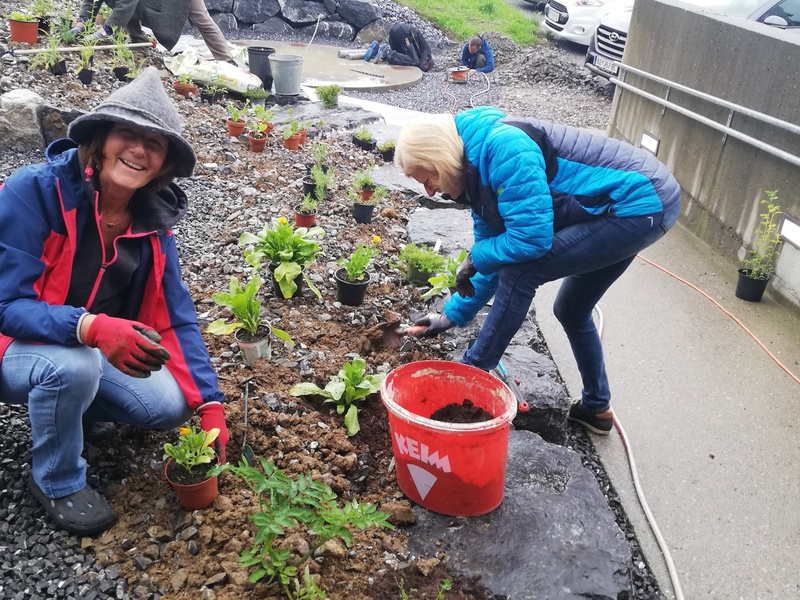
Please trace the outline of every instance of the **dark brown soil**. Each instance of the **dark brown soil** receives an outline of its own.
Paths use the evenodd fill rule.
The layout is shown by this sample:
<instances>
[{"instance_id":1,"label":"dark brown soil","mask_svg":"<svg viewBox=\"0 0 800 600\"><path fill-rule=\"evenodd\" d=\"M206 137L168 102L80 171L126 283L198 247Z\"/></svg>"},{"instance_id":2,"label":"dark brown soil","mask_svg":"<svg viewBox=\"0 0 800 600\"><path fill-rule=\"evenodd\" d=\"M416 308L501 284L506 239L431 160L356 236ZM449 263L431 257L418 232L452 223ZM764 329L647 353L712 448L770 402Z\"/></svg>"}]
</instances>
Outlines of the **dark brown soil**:
<instances>
[{"instance_id":1,"label":"dark brown soil","mask_svg":"<svg viewBox=\"0 0 800 600\"><path fill-rule=\"evenodd\" d=\"M430 418L435 420L452 423L475 423L488 421L494 418L492 414L477 406L470 399L464 399L462 403L451 403L435 411Z\"/></svg>"}]
</instances>

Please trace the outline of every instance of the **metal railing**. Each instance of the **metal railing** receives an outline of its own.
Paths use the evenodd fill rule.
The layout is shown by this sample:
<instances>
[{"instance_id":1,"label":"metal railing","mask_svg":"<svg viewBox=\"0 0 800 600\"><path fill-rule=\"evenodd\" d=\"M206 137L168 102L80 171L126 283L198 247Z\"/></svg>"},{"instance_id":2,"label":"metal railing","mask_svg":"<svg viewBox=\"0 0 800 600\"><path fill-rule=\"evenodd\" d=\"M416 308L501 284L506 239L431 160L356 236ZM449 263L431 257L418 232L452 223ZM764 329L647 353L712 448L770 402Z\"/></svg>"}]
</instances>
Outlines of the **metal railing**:
<instances>
[{"instance_id":1,"label":"metal railing","mask_svg":"<svg viewBox=\"0 0 800 600\"><path fill-rule=\"evenodd\" d=\"M623 89L638 95L662 106L662 110L668 108L674 111L723 133L723 145L728 136L737 139L790 163L796 166L800 166L800 157L745 134L730 127L734 114L738 113L747 116L796 135L800 135L800 126L696 90L683 85L621 63L614 62L624 72L629 72L666 86L666 93L664 99L634 86L617 77L610 78L611 82ZM728 109L727 123L723 124L669 101L669 95L672 88L718 106Z\"/></svg>"}]
</instances>

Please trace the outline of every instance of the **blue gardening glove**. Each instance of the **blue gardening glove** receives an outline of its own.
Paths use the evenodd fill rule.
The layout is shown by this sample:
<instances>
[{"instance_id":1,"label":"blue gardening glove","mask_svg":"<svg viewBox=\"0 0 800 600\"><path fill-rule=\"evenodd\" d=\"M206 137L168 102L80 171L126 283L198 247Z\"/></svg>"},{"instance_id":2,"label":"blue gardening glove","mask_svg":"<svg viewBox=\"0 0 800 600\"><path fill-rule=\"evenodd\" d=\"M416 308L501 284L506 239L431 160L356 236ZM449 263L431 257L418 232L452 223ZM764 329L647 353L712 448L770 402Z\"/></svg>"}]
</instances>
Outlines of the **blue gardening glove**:
<instances>
[{"instance_id":1,"label":"blue gardening glove","mask_svg":"<svg viewBox=\"0 0 800 600\"><path fill-rule=\"evenodd\" d=\"M475 292L474 286L470 280L473 276L477 274L477 270L474 265L471 259L471 254L468 254L456 270L456 288L459 294L463 297L470 297L474 296Z\"/></svg>"},{"instance_id":2,"label":"blue gardening glove","mask_svg":"<svg viewBox=\"0 0 800 600\"><path fill-rule=\"evenodd\" d=\"M456 325L444 314L431 313L422 318L415 321L413 325L417 327L421 326L426 328L418 332L414 333L415 337L432 337L444 332Z\"/></svg>"},{"instance_id":3,"label":"blue gardening glove","mask_svg":"<svg viewBox=\"0 0 800 600\"><path fill-rule=\"evenodd\" d=\"M94 33L93 37L97 39L102 39L111 36L113 32L110 26L104 24L98 28L98 30Z\"/></svg>"},{"instance_id":4,"label":"blue gardening glove","mask_svg":"<svg viewBox=\"0 0 800 600\"><path fill-rule=\"evenodd\" d=\"M75 26L70 29L70 33L77 37L83 33L85 26L85 17L80 17L77 22Z\"/></svg>"}]
</instances>

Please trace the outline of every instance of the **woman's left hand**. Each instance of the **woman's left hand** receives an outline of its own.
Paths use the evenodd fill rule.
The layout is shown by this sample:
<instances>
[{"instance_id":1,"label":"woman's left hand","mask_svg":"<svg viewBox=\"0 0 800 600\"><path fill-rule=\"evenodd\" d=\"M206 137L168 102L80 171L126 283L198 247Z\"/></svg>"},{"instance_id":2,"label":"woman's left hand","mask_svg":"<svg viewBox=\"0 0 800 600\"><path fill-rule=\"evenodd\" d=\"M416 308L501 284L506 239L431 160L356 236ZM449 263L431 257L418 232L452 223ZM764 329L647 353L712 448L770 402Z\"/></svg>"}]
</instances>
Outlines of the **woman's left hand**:
<instances>
[{"instance_id":1,"label":"woman's left hand","mask_svg":"<svg viewBox=\"0 0 800 600\"><path fill-rule=\"evenodd\" d=\"M456 273L456 277L455 279L457 292L463 297L471 297L475 295L475 290L474 286L470 280L477 272L471 258L471 254L468 254L458 267Z\"/></svg>"}]
</instances>

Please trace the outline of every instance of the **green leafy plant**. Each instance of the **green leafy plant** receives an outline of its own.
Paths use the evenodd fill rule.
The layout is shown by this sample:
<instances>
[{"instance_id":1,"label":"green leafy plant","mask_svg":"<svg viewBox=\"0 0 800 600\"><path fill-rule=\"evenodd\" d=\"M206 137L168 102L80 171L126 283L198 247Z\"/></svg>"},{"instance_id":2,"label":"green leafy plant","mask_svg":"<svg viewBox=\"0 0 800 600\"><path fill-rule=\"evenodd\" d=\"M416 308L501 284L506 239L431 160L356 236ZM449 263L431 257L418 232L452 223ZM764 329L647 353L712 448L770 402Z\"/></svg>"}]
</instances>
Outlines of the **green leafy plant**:
<instances>
[{"instance_id":1,"label":"green leafy plant","mask_svg":"<svg viewBox=\"0 0 800 600\"><path fill-rule=\"evenodd\" d=\"M348 196L352 201L360 204L375 205L388 196L388 189L383 186L374 187L372 195L366 198L358 192L371 189L370 186L361 187L354 184L350 191L348 192Z\"/></svg>"},{"instance_id":2,"label":"green leafy plant","mask_svg":"<svg viewBox=\"0 0 800 600\"><path fill-rule=\"evenodd\" d=\"M264 105L257 104L256 105L252 105L248 112L253 118L254 122L262 123L266 125L271 122L275 111L275 107L267 109Z\"/></svg>"},{"instance_id":3,"label":"green leafy plant","mask_svg":"<svg viewBox=\"0 0 800 600\"><path fill-rule=\"evenodd\" d=\"M227 88L225 86L213 84L206 88L206 91L211 94L218 94L227 92Z\"/></svg>"},{"instance_id":4,"label":"green leafy plant","mask_svg":"<svg viewBox=\"0 0 800 600\"><path fill-rule=\"evenodd\" d=\"M28 22L37 20L37 18L31 14L27 13L16 11L10 13L7 18L14 21L21 21Z\"/></svg>"},{"instance_id":5,"label":"green leafy plant","mask_svg":"<svg viewBox=\"0 0 800 600\"><path fill-rule=\"evenodd\" d=\"M300 122L296 119L291 119L288 123L283 129L283 135L284 139L289 139L293 135L300 132L302 129Z\"/></svg>"},{"instance_id":6,"label":"green leafy plant","mask_svg":"<svg viewBox=\"0 0 800 600\"><path fill-rule=\"evenodd\" d=\"M127 34L124 28L113 28L114 48L112 59L112 65L115 67L124 67L129 66L131 62L135 60L134 55L131 49L127 47Z\"/></svg>"},{"instance_id":7,"label":"green leafy plant","mask_svg":"<svg viewBox=\"0 0 800 600\"><path fill-rule=\"evenodd\" d=\"M231 116L231 121L238 122L244 121L244 116L248 113L249 107L249 101L245 101L244 105L241 109L239 108L231 102L228 103L227 108L228 111Z\"/></svg>"},{"instance_id":8,"label":"green leafy plant","mask_svg":"<svg viewBox=\"0 0 800 600\"><path fill-rule=\"evenodd\" d=\"M326 398L325 402L335 404L337 413L344 416L344 422L348 435L353 436L361 429L358 420L358 403L363 402L369 395L377 392L386 374L366 375L367 364L363 358L355 357L352 361L344 363L343 367L337 374L330 377L328 382L324 389L310 382L302 382L293 386L290 390L291 396L319 395Z\"/></svg>"},{"instance_id":9,"label":"green leafy plant","mask_svg":"<svg viewBox=\"0 0 800 600\"><path fill-rule=\"evenodd\" d=\"M61 39L56 36L51 36L48 40L48 48L33 56L30 63L30 66L36 68L49 69L53 70L56 65L64 59L64 58L59 49Z\"/></svg>"},{"instance_id":10,"label":"green leafy plant","mask_svg":"<svg viewBox=\"0 0 800 600\"><path fill-rule=\"evenodd\" d=\"M303 213L308 215L316 213L318 205L318 201L309 194L306 194L303 199L299 207L299 212Z\"/></svg>"},{"instance_id":11,"label":"green leafy plant","mask_svg":"<svg viewBox=\"0 0 800 600\"><path fill-rule=\"evenodd\" d=\"M126 75L128 79L135 79L140 74L144 67L146 62L146 57L137 62L132 54L131 54L129 65L129 71Z\"/></svg>"},{"instance_id":12,"label":"green leafy plant","mask_svg":"<svg viewBox=\"0 0 800 600\"><path fill-rule=\"evenodd\" d=\"M375 505L350 501L339 507L336 495L328 485L312 478L311 474L298 474L295 480L263 457L256 457L253 466L243 459L237 465L227 464L215 466L209 473L213 476L227 471L243 480L258 500L259 511L250 516L257 528L253 547L242 552L239 561L244 568L253 568L248 580L253 583L264 580L268 583L278 582L289 600L308 600L325 597L316 595L322 592L305 575L300 588L291 589L293 579L297 577L299 568L309 560L317 549L330 540L340 538L348 548L353 542L352 529L364 530L370 527L393 528L388 521L388 514L377 510ZM292 562L290 549L278 547L287 530L296 529L308 535L308 550Z\"/></svg>"},{"instance_id":13,"label":"green leafy plant","mask_svg":"<svg viewBox=\"0 0 800 600\"><path fill-rule=\"evenodd\" d=\"M236 276L231 277L228 292L217 292L212 295L212 299L216 304L230 309L237 320L229 323L222 319L218 319L209 324L207 328L208 332L215 335L229 335L238 329L243 328L253 336L257 335L259 327L266 327L270 333L293 346L294 342L288 333L271 325L268 320L261 316L261 302L256 296L262 284L262 278L255 272L243 288Z\"/></svg>"},{"instance_id":14,"label":"green leafy plant","mask_svg":"<svg viewBox=\"0 0 800 600\"><path fill-rule=\"evenodd\" d=\"M312 157L315 165L319 165L321 167L326 164L329 154L329 146L322 142L317 142L312 147Z\"/></svg>"},{"instance_id":15,"label":"green leafy plant","mask_svg":"<svg viewBox=\"0 0 800 600\"><path fill-rule=\"evenodd\" d=\"M309 174L315 186L315 194L317 199L320 200L324 199L328 189L333 186L335 179L335 175L332 169L328 168L327 173L320 164L313 164Z\"/></svg>"},{"instance_id":16,"label":"green leafy plant","mask_svg":"<svg viewBox=\"0 0 800 600\"><path fill-rule=\"evenodd\" d=\"M286 592L289 600L327 600L328 596L316 583L310 573L308 565L304 570L302 583L298 577L294 579L292 585L287 587Z\"/></svg>"},{"instance_id":17,"label":"green leafy plant","mask_svg":"<svg viewBox=\"0 0 800 600\"><path fill-rule=\"evenodd\" d=\"M366 127L362 125L355 131L354 136L359 140L365 142L373 142L374 138L372 134Z\"/></svg>"},{"instance_id":18,"label":"green leafy plant","mask_svg":"<svg viewBox=\"0 0 800 600\"><path fill-rule=\"evenodd\" d=\"M374 256L379 253L377 246L380 242L380 237L375 235L369 243L361 243L349 258L342 258L337 261L338 266L346 269L348 281L358 281L363 279L366 270L370 264Z\"/></svg>"},{"instance_id":19,"label":"green leafy plant","mask_svg":"<svg viewBox=\"0 0 800 600\"><path fill-rule=\"evenodd\" d=\"M778 196L778 190L769 190L764 192L768 196L759 203L765 207L760 216L758 226L754 232L752 246L748 249L746 257L742 262L742 269L747 271L747 277L754 279L768 279L774 275L775 267L774 263L779 253L779 247L781 239L779 227L783 213L777 204Z\"/></svg>"},{"instance_id":20,"label":"green leafy plant","mask_svg":"<svg viewBox=\"0 0 800 600\"><path fill-rule=\"evenodd\" d=\"M165 443L164 448L165 455L173 458L175 462L183 467L190 474L194 468L202 464L210 464L215 458L214 450L211 445L221 432L218 428L213 428L207 432L193 427L179 427L180 436L177 444Z\"/></svg>"},{"instance_id":21,"label":"green leafy plant","mask_svg":"<svg viewBox=\"0 0 800 600\"><path fill-rule=\"evenodd\" d=\"M79 66L78 71L92 69L93 65L94 51L94 47L99 40L89 35L87 38L83 40L82 47L79 53L79 58L78 62Z\"/></svg>"},{"instance_id":22,"label":"green leafy plant","mask_svg":"<svg viewBox=\"0 0 800 600\"><path fill-rule=\"evenodd\" d=\"M356 171L353 183L355 187L360 189L369 188L373 188L375 184L373 177L373 172L375 164L373 159L364 167Z\"/></svg>"},{"instance_id":23,"label":"green leafy plant","mask_svg":"<svg viewBox=\"0 0 800 600\"><path fill-rule=\"evenodd\" d=\"M421 296L424 300L436 295L441 294L446 290L451 290L455 288L456 280L456 272L459 266L467 256L467 251L462 249L457 258L446 258L446 262L443 269L428 279L429 284L433 287Z\"/></svg>"},{"instance_id":24,"label":"green leafy plant","mask_svg":"<svg viewBox=\"0 0 800 600\"><path fill-rule=\"evenodd\" d=\"M255 121L250 121L247 127L249 135L254 138L262 138L266 136L266 132L268 125L266 122L253 120Z\"/></svg>"},{"instance_id":25,"label":"green leafy plant","mask_svg":"<svg viewBox=\"0 0 800 600\"><path fill-rule=\"evenodd\" d=\"M399 262L395 266L405 271L407 279L416 282L416 277L412 276L412 271L415 270L422 274L434 274L443 270L445 266L445 258L429 247L412 244L406 244L401 251L399 257Z\"/></svg>"},{"instance_id":26,"label":"green leafy plant","mask_svg":"<svg viewBox=\"0 0 800 600\"><path fill-rule=\"evenodd\" d=\"M338 84L331 84L317 87L316 90L316 94L322 103L324 108L334 108L338 103L338 96L343 91L343 87Z\"/></svg>"},{"instance_id":27,"label":"green leafy plant","mask_svg":"<svg viewBox=\"0 0 800 600\"><path fill-rule=\"evenodd\" d=\"M188 73L184 73L179 76L179 81L180 85L185 86L192 86L194 85L194 81L193 81Z\"/></svg>"},{"instance_id":28,"label":"green leafy plant","mask_svg":"<svg viewBox=\"0 0 800 600\"><path fill-rule=\"evenodd\" d=\"M396 142L394 139L389 139L377 145L378 151L385 152L394 148L395 148Z\"/></svg>"},{"instance_id":29,"label":"green leafy plant","mask_svg":"<svg viewBox=\"0 0 800 600\"><path fill-rule=\"evenodd\" d=\"M290 298L298 288L294 280L302 274L305 281L319 299L322 294L305 273L305 267L315 261L320 249L315 239L324 236L324 230L319 227L306 228L302 227L296 229L284 216L274 219L256 234L246 232L240 235L239 245L250 247L245 252L245 259L252 267L259 268L265 262L269 262L284 298Z\"/></svg>"},{"instance_id":30,"label":"green leafy plant","mask_svg":"<svg viewBox=\"0 0 800 600\"><path fill-rule=\"evenodd\" d=\"M52 16L55 11L55 6L52 0L33 0L29 8L30 12L37 18L42 18Z\"/></svg>"},{"instance_id":31,"label":"green leafy plant","mask_svg":"<svg viewBox=\"0 0 800 600\"><path fill-rule=\"evenodd\" d=\"M251 101L265 99L271 95L269 91L264 88L260 86L252 86L247 89L243 94L246 99L250 99Z\"/></svg>"}]
</instances>

